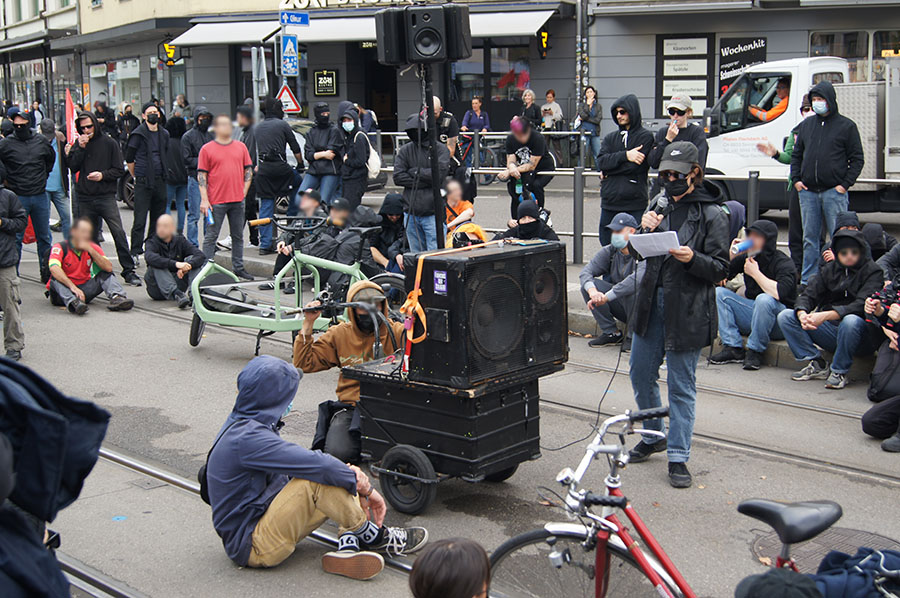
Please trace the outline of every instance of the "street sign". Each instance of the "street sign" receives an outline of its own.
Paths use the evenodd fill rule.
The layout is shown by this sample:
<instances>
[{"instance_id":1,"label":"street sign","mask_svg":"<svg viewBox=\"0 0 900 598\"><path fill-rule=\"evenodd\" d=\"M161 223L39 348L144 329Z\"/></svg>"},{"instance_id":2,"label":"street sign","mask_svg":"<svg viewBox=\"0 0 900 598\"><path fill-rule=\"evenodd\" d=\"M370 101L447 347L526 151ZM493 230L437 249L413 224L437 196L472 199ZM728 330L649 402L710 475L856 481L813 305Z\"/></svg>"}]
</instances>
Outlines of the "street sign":
<instances>
[{"instance_id":1,"label":"street sign","mask_svg":"<svg viewBox=\"0 0 900 598\"><path fill-rule=\"evenodd\" d=\"M280 45L281 50L280 55L280 74L285 77L295 77L299 76L299 62L297 40L297 35L282 35Z\"/></svg>"},{"instance_id":2,"label":"street sign","mask_svg":"<svg viewBox=\"0 0 900 598\"><path fill-rule=\"evenodd\" d=\"M300 113L302 109L296 97L293 92L287 84L284 84L281 88L276 97L282 102L283 110L286 114Z\"/></svg>"},{"instance_id":3,"label":"street sign","mask_svg":"<svg viewBox=\"0 0 900 598\"><path fill-rule=\"evenodd\" d=\"M171 40L166 41L158 44L158 60L168 67L174 66L182 60L181 48L171 44Z\"/></svg>"},{"instance_id":4,"label":"street sign","mask_svg":"<svg viewBox=\"0 0 900 598\"><path fill-rule=\"evenodd\" d=\"M319 96L338 96L338 75L337 70L321 70L314 72L314 95Z\"/></svg>"},{"instance_id":5,"label":"street sign","mask_svg":"<svg viewBox=\"0 0 900 598\"><path fill-rule=\"evenodd\" d=\"M289 25L296 26L309 26L310 19L309 18L309 13L294 11L280 11L279 16L279 22L282 27Z\"/></svg>"}]
</instances>

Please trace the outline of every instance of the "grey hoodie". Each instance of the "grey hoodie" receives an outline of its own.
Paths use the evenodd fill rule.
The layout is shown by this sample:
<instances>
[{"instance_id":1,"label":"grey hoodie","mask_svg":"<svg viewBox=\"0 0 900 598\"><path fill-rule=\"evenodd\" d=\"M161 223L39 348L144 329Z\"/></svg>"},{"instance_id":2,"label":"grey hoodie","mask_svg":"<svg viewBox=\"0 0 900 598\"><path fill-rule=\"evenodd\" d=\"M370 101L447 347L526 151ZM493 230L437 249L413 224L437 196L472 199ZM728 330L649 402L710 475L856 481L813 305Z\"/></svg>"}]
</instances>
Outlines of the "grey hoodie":
<instances>
[{"instance_id":1,"label":"grey hoodie","mask_svg":"<svg viewBox=\"0 0 900 598\"><path fill-rule=\"evenodd\" d=\"M630 254L626 254L610 245L601 248L585 266L579 276L581 287L586 291L593 287L593 278L602 277L607 282L615 286L605 294L607 299L611 301L617 298L623 298L633 295L636 284L636 278L633 274L635 269L636 261Z\"/></svg>"}]
</instances>

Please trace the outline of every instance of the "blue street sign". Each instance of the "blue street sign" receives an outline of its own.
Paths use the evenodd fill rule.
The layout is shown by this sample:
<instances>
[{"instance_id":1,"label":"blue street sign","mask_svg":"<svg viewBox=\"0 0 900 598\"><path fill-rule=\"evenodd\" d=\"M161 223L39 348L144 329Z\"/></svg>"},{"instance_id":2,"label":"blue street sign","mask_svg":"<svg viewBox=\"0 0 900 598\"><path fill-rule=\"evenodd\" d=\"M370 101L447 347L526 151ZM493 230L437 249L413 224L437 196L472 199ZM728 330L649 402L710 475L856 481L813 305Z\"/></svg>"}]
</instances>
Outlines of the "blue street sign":
<instances>
[{"instance_id":1,"label":"blue street sign","mask_svg":"<svg viewBox=\"0 0 900 598\"><path fill-rule=\"evenodd\" d=\"M297 26L309 26L310 21L309 17L309 13L305 12L291 11L280 11L279 15L280 17L279 21L282 26L290 25Z\"/></svg>"},{"instance_id":2,"label":"blue street sign","mask_svg":"<svg viewBox=\"0 0 900 598\"><path fill-rule=\"evenodd\" d=\"M299 76L299 67L297 35L286 35L281 35L281 50L280 54L281 64L281 75L287 77L295 77Z\"/></svg>"}]
</instances>

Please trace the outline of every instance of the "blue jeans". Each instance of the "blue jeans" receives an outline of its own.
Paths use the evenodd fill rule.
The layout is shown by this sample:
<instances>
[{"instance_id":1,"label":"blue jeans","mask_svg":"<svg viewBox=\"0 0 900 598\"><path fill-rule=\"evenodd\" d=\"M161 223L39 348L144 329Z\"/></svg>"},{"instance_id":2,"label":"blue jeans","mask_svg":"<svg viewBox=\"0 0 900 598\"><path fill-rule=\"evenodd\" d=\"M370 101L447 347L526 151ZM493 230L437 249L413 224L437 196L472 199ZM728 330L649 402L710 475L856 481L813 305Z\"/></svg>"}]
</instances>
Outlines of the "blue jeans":
<instances>
[{"instance_id":1,"label":"blue jeans","mask_svg":"<svg viewBox=\"0 0 900 598\"><path fill-rule=\"evenodd\" d=\"M172 201L175 201L177 213L177 233L183 233L186 213L185 202L187 194L187 185L175 185L167 184L167 198L166 213L170 214Z\"/></svg>"},{"instance_id":2,"label":"blue jeans","mask_svg":"<svg viewBox=\"0 0 900 598\"><path fill-rule=\"evenodd\" d=\"M406 214L404 216L404 224L410 252L415 253L426 251L432 251L437 249L437 241L434 215L422 216L417 216ZM442 234L446 235L446 227L443 227Z\"/></svg>"},{"instance_id":3,"label":"blue jeans","mask_svg":"<svg viewBox=\"0 0 900 598\"><path fill-rule=\"evenodd\" d=\"M196 246L200 247L198 236L199 232L199 222L201 214L200 209L201 197L199 184L196 178L192 177L188 177L187 190L188 209L187 218L187 231L186 235L189 241Z\"/></svg>"},{"instance_id":4,"label":"blue jeans","mask_svg":"<svg viewBox=\"0 0 900 598\"><path fill-rule=\"evenodd\" d=\"M799 191L799 197L803 234L803 266L801 276L801 284L807 284L811 276L817 273L821 250L820 243L820 237L824 219L824 223L829 239L833 233L835 226L837 214L848 210L849 200L847 193L842 194L834 189L820 192L814 192L806 190Z\"/></svg>"},{"instance_id":5,"label":"blue jeans","mask_svg":"<svg viewBox=\"0 0 900 598\"><path fill-rule=\"evenodd\" d=\"M259 249L273 249L273 224L267 224L258 227L259 241ZM275 206L275 198L259 198L259 211L258 215L259 219L270 218L274 216Z\"/></svg>"},{"instance_id":6,"label":"blue jeans","mask_svg":"<svg viewBox=\"0 0 900 598\"><path fill-rule=\"evenodd\" d=\"M19 195L18 198L26 213L31 219L37 242L38 255L41 259L49 252L52 242L52 238L49 226L50 208L49 196L45 192L38 195ZM22 246L24 231L17 233L17 247L21 261Z\"/></svg>"},{"instance_id":7,"label":"blue jeans","mask_svg":"<svg viewBox=\"0 0 900 598\"><path fill-rule=\"evenodd\" d=\"M69 231L71 224L71 218L69 208L69 202L68 197L64 190L61 189L53 191L48 191L47 193L59 216L60 228L64 239L69 240Z\"/></svg>"},{"instance_id":8,"label":"blue jeans","mask_svg":"<svg viewBox=\"0 0 900 598\"><path fill-rule=\"evenodd\" d=\"M741 296L723 287L716 287L719 336L724 346L742 348L742 335L748 335L747 348L760 353L765 351L771 339L780 340L783 336L776 322L779 313L785 309L784 305L768 294L762 293L753 300Z\"/></svg>"},{"instance_id":9,"label":"blue jeans","mask_svg":"<svg viewBox=\"0 0 900 598\"><path fill-rule=\"evenodd\" d=\"M584 167L588 167L592 164L596 165L597 159L600 153L602 144L602 137L600 137L599 132L593 136L585 135Z\"/></svg>"},{"instance_id":10,"label":"blue jeans","mask_svg":"<svg viewBox=\"0 0 900 598\"><path fill-rule=\"evenodd\" d=\"M871 333L871 328L862 317L852 314L845 316L840 321L826 321L815 330L803 330L793 309L785 309L777 316L778 324L795 358L799 361L808 361L822 356L818 346L834 354L830 371L841 374L847 374L852 364L854 356L871 354L877 348Z\"/></svg>"},{"instance_id":11,"label":"blue jeans","mask_svg":"<svg viewBox=\"0 0 900 598\"><path fill-rule=\"evenodd\" d=\"M310 188L317 189L320 193L322 200L329 207L340 185L341 179L340 175L315 175L307 173L305 174L299 187L300 193Z\"/></svg>"},{"instance_id":12,"label":"blue jeans","mask_svg":"<svg viewBox=\"0 0 900 598\"><path fill-rule=\"evenodd\" d=\"M661 407L661 400L658 382L659 370L664 357L666 357L669 412L669 423L667 456L669 462L687 462L690 456L691 440L695 417L696 387L696 369L701 350L674 351L665 349L665 332L663 291L660 287L656 292L651 308L646 331L643 335L633 334L630 362L630 377L637 405L641 409ZM665 432L665 425L662 419L644 421L643 426L649 429ZM645 437L643 441L651 445L660 439L654 437Z\"/></svg>"}]
</instances>

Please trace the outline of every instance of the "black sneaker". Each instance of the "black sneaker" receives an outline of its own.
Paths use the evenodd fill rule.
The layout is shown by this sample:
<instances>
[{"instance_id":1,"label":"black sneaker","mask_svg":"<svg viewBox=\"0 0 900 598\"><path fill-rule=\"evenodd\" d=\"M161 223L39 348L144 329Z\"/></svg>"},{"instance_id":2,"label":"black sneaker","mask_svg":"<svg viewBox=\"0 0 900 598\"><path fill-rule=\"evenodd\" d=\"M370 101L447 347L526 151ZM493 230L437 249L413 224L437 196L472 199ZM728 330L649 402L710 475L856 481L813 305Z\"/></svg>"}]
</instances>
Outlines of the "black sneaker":
<instances>
[{"instance_id":1,"label":"black sneaker","mask_svg":"<svg viewBox=\"0 0 900 598\"><path fill-rule=\"evenodd\" d=\"M887 452L900 453L900 429L899 431L889 438L883 441L881 445L882 450Z\"/></svg>"},{"instance_id":2,"label":"black sneaker","mask_svg":"<svg viewBox=\"0 0 900 598\"><path fill-rule=\"evenodd\" d=\"M261 256L272 255L276 253L277 253L277 251L274 247L262 248L262 246L259 250L259 255Z\"/></svg>"},{"instance_id":3,"label":"black sneaker","mask_svg":"<svg viewBox=\"0 0 900 598\"><path fill-rule=\"evenodd\" d=\"M18 350L11 349L6 351L5 357L12 360L16 361L20 361L22 357L22 352Z\"/></svg>"},{"instance_id":4,"label":"black sneaker","mask_svg":"<svg viewBox=\"0 0 900 598\"><path fill-rule=\"evenodd\" d=\"M428 533L426 529L422 527L410 527L402 528L384 526L381 541L364 547L371 550L382 551L393 556L401 556L415 552L420 549L427 543L428 537Z\"/></svg>"},{"instance_id":5,"label":"black sneaker","mask_svg":"<svg viewBox=\"0 0 900 598\"><path fill-rule=\"evenodd\" d=\"M628 336L625 339L621 350L625 353L630 353L631 351L632 341L632 337Z\"/></svg>"},{"instance_id":6,"label":"black sneaker","mask_svg":"<svg viewBox=\"0 0 900 598\"><path fill-rule=\"evenodd\" d=\"M617 344L623 341L623 336L621 332L617 331L613 333L603 333L597 337L590 340L588 344L592 347L597 347L609 344Z\"/></svg>"},{"instance_id":7,"label":"black sneaker","mask_svg":"<svg viewBox=\"0 0 900 598\"><path fill-rule=\"evenodd\" d=\"M639 442L634 448L629 451L629 463L638 463L647 461L652 454L667 451L667 439L661 439L652 444L647 443L643 441Z\"/></svg>"},{"instance_id":8,"label":"black sneaker","mask_svg":"<svg viewBox=\"0 0 900 598\"><path fill-rule=\"evenodd\" d=\"M722 350L710 357L710 363L718 365L733 363L743 363L745 358L745 352L743 348L737 347L724 346Z\"/></svg>"},{"instance_id":9,"label":"black sneaker","mask_svg":"<svg viewBox=\"0 0 900 598\"><path fill-rule=\"evenodd\" d=\"M69 312L80 316L85 314L89 309L88 305L80 300L76 298L69 303L67 308Z\"/></svg>"},{"instance_id":10,"label":"black sneaker","mask_svg":"<svg viewBox=\"0 0 900 598\"><path fill-rule=\"evenodd\" d=\"M191 300L186 294L180 291L177 291L174 296L176 302L179 309L185 309L190 306Z\"/></svg>"},{"instance_id":11,"label":"black sneaker","mask_svg":"<svg viewBox=\"0 0 900 598\"><path fill-rule=\"evenodd\" d=\"M244 280L252 281L256 279L251 275L244 269L237 269L233 271L235 275Z\"/></svg>"},{"instance_id":12,"label":"black sneaker","mask_svg":"<svg viewBox=\"0 0 900 598\"><path fill-rule=\"evenodd\" d=\"M692 484L692 477L687 468L685 463L676 463L670 462L668 465L668 473L670 485L675 488L689 488Z\"/></svg>"},{"instance_id":13,"label":"black sneaker","mask_svg":"<svg viewBox=\"0 0 900 598\"><path fill-rule=\"evenodd\" d=\"M763 353L758 352L750 349L746 349L745 356L743 363L743 369L755 371L761 369Z\"/></svg>"},{"instance_id":14,"label":"black sneaker","mask_svg":"<svg viewBox=\"0 0 900 598\"><path fill-rule=\"evenodd\" d=\"M258 285L258 289L261 290L274 290L275 288L274 282L269 281L271 282L265 282Z\"/></svg>"},{"instance_id":15,"label":"black sneaker","mask_svg":"<svg viewBox=\"0 0 900 598\"><path fill-rule=\"evenodd\" d=\"M134 304L133 300L121 295L116 295L111 298L107 307L111 311L127 311L131 309Z\"/></svg>"},{"instance_id":16,"label":"black sneaker","mask_svg":"<svg viewBox=\"0 0 900 598\"><path fill-rule=\"evenodd\" d=\"M126 284L137 287L141 287L142 283L141 279L133 272L128 272L130 273L123 274L123 278Z\"/></svg>"}]
</instances>

